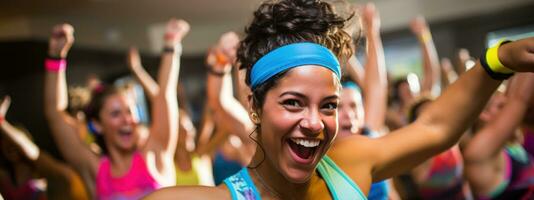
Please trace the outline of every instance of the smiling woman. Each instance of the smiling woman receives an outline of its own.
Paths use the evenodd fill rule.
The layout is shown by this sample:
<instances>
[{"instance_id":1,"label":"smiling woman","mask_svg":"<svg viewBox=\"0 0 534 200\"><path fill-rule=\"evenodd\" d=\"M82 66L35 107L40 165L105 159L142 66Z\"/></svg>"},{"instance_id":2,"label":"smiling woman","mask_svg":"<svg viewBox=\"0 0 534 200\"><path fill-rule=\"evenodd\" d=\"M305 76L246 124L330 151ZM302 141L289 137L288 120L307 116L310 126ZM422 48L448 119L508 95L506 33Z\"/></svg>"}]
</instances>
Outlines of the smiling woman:
<instances>
[{"instance_id":1,"label":"smiling woman","mask_svg":"<svg viewBox=\"0 0 534 200\"><path fill-rule=\"evenodd\" d=\"M67 104L66 67L66 57L69 50L74 41L74 30L72 26L67 24L56 25L53 29L49 44L49 57L45 62L46 73L45 82L45 113L54 137L60 151L67 162L74 167L82 177L87 188L97 199L137 199L159 188L175 184L175 169L173 158L178 137L178 128L175 122L178 121L178 110L176 96L179 65L176 59L179 52L176 48L189 29L189 25L184 21L172 19L167 23L165 39L165 50L161 58L160 74L158 79L159 91L152 101L152 114L153 120L151 124L148 139L140 144L140 136L137 125L137 121L132 113L133 103L127 95L112 87L100 87L96 88L87 112L87 116L97 133L103 137L105 153L102 157L93 153L76 134L85 123L74 118L66 113Z\"/></svg>"},{"instance_id":2,"label":"smiling woman","mask_svg":"<svg viewBox=\"0 0 534 200\"><path fill-rule=\"evenodd\" d=\"M325 154L334 137L337 130L337 114L336 109L339 97L339 80L330 70L314 65L303 65L288 71L284 77L268 92L261 110L257 109L260 114L261 124L259 128L259 142L263 147L266 153L266 163L260 163L258 168L253 170L262 171L266 168L279 169L283 177L294 182L302 183L309 179L316 165ZM257 154L252 163L261 161L261 154Z\"/></svg>"},{"instance_id":3,"label":"smiling woman","mask_svg":"<svg viewBox=\"0 0 534 200\"><path fill-rule=\"evenodd\" d=\"M265 2L255 11L253 20L245 30L246 34L240 45L237 55L237 63L247 71L246 80L252 92L249 98L249 117L256 127L254 136L258 144L251 163L238 173L230 177L217 187L180 187L166 188L149 195L148 199L186 198L200 199L365 199L371 183L397 175L413 167L456 143L467 126L473 119L502 80L489 69L483 68L479 64L447 89L444 94L429 106L413 124L376 139L349 136L331 147L338 130L338 115L337 108L340 98L340 62L344 63L351 54L351 38L342 30L347 19L337 17L329 4L318 0L279 0ZM531 38L501 46L497 59L517 71L534 71L534 56L527 50L534 47ZM208 80L225 78L225 64L212 64ZM512 54L521 55L509 59Z\"/></svg>"}]
</instances>

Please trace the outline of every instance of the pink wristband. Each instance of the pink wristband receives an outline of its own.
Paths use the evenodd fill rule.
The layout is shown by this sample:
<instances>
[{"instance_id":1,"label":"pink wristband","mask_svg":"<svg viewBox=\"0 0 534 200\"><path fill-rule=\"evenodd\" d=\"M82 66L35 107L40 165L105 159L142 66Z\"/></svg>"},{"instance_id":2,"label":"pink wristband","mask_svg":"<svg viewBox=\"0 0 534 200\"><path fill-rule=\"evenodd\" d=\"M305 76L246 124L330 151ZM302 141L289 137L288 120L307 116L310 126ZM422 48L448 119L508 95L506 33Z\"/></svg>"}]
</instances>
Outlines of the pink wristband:
<instances>
[{"instance_id":1,"label":"pink wristband","mask_svg":"<svg viewBox=\"0 0 534 200\"><path fill-rule=\"evenodd\" d=\"M45 59L45 69L48 71L53 72L57 72L66 68L66 60L64 59L52 59L49 58Z\"/></svg>"}]
</instances>

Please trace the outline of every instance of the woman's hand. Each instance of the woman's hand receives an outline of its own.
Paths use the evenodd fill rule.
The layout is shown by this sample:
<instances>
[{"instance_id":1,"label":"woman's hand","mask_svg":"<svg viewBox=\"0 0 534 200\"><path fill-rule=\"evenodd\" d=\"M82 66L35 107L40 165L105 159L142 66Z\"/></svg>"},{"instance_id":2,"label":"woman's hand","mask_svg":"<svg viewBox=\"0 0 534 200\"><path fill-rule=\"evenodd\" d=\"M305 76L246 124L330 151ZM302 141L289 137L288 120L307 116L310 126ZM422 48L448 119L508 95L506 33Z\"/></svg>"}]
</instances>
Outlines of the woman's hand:
<instances>
[{"instance_id":1,"label":"woman's hand","mask_svg":"<svg viewBox=\"0 0 534 200\"><path fill-rule=\"evenodd\" d=\"M534 37L531 37L523 39L517 41L504 44L500 47L499 46L498 55L499 59L504 66L513 70L517 72L534 72Z\"/></svg>"},{"instance_id":2,"label":"woman's hand","mask_svg":"<svg viewBox=\"0 0 534 200\"><path fill-rule=\"evenodd\" d=\"M228 32L223 34L219 40L218 45L223 54L227 56L228 60L232 62L235 58L236 57L236 53L239 43L239 36L234 32Z\"/></svg>"},{"instance_id":3,"label":"woman's hand","mask_svg":"<svg viewBox=\"0 0 534 200\"><path fill-rule=\"evenodd\" d=\"M173 47L178 44L181 43L182 40L189 31L190 30L190 26L185 20L170 19L167 24L166 27L165 35L164 39L164 43L166 47Z\"/></svg>"},{"instance_id":4,"label":"woman's hand","mask_svg":"<svg viewBox=\"0 0 534 200\"><path fill-rule=\"evenodd\" d=\"M379 33L380 27L380 20L378 12L375 7L376 6L372 3L368 3L363 7L362 16L362 25L365 27L366 31L373 33Z\"/></svg>"},{"instance_id":5,"label":"woman's hand","mask_svg":"<svg viewBox=\"0 0 534 200\"><path fill-rule=\"evenodd\" d=\"M74 37L73 35L74 31L73 27L69 24L60 24L53 27L51 36L49 40L49 43L48 56L58 58L66 58L67 55L74 41Z\"/></svg>"},{"instance_id":6,"label":"woman's hand","mask_svg":"<svg viewBox=\"0 0 534 200\"><path fill-rule=\"evenodd\" d=\"M411 30L416 36L421 37L429 32L429 29L426 21L424 17L420 16L419 16L415 18L410 22L410 26Z\"/></svg>"},{"instance_id":7,"label":"woman's hand","mask_svg":"<svg viewBox=\"0 0 534 200\"><path fill-rule=\"evenodd\" d=\"M219 72L227 72L231 69L231 65L235 60L237 48L239 43L239 38L235 32L228 32L223 34L219 40L216 46L211 48L208 52L207 59L206 57L206 62L212 70Z\"/></svg>"}]
</instances>

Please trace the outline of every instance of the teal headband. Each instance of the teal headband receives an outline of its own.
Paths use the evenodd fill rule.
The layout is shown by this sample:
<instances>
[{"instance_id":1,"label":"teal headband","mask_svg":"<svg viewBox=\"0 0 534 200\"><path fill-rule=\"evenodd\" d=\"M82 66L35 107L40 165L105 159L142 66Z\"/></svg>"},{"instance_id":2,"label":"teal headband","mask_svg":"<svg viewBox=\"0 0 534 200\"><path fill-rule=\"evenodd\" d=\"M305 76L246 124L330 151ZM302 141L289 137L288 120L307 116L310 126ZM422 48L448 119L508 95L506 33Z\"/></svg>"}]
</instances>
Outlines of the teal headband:
<instances>
[{"instance_id":1,"label":"teal headband","mask_svg":"<svg viewBox=\"0 0 534 200\"><path fill-rule=\"evenodd\" d=\"M361 92L361 89L355 82L351 81L344 81L346 82L342 82L342 87L344 88L353 89L359 92Z\"/></svg>"},{"instance_id":2,"label":"teal headband","mask_svg":"<svg viewBox=\"0 0 534 200\"><path fill-rule=\"evenodd\" d=\"M341 77L340 66L339 62L335 55L327 48L318 44L309 42L302 42L300 43L295 43L276 48L262 57L253 65L250 75L250 81L251 89L253 90L258 86L262 84L274 76L286 70L304 65L318 65L326 68L334 72L339 79Z\"/></svg>"}]
</instances>

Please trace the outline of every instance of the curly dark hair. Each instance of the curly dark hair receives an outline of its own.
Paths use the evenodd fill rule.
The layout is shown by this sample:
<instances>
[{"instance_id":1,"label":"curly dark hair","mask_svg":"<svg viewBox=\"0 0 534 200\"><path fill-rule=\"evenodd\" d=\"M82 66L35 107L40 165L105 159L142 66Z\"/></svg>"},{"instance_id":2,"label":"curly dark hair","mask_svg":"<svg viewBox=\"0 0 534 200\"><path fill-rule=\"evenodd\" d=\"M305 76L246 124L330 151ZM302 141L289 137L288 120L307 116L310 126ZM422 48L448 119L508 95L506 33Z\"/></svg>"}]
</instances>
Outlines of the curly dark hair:
<instances>
[{"instance_id":1,"label":"curly dark hair","mask_svg":"<svg viewBox=\"0 0 534 200\"><path fill-rule=\"evenodd\" d=\"M313 42L324 46L331 50L343 64L352 54L352 38L343 29L345 24L353 15L345 19L335 14L330 4L319 0L277 0L263 2L254 13L253 21L245 29L246 36L240 43L237 53L237 61L242 69L247 69L246 82L250 87L250 72L253 65L263 56L269 52L279 47L293 43L304 42ZM276 84L277 80L284 76L285 72L275 76L252 91L253 100L255 108L260 108L263 104L266 92Z\"/></svg>"}]
</instances>

